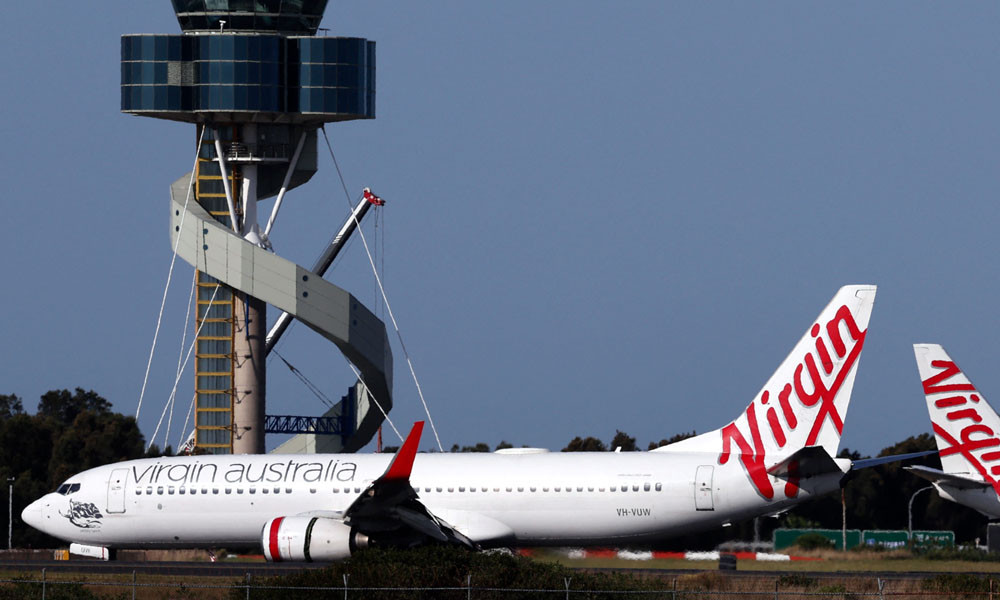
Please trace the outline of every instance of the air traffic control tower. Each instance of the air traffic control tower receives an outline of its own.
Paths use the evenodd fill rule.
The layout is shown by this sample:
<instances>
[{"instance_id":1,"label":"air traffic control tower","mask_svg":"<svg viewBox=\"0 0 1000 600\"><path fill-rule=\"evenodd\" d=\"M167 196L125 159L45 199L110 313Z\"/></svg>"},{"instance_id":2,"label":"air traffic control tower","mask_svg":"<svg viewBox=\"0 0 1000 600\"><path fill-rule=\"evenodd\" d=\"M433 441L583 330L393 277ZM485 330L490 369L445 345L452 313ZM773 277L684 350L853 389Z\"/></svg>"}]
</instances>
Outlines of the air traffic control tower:
<instances>
[{"instance_id":1,"label":"air traffic control tower","mask_svg":"<svg viewBox=\"0 0 1000 600\"><path fill-rule=\"evenodd\" d=\"M316 36L328 0L172 0L182 33L121 36L121 109L124 113L195 124L198 153L195 170L177 180L170 188L170 241L177 254L197 269L197 303L195 389L195 446L211 453L264 453L266 376L265 357L291 319L297 319L335 344L361 375L340 403L332 433L339 435L341 451L356 451L371 439L391 405L392 361L384 324L353 296L321 277L333 258L308 270L274 253L268 237L286 192L307 182L317 169L317 129L327 122L375 118L375 43L361 38ZM277 197L266 225L258 223L257 201ZM268 303L282 312L270 333L265 324ZM356 225L369 205L362 200L348 225Z\"/></svg>"}]
</instances>

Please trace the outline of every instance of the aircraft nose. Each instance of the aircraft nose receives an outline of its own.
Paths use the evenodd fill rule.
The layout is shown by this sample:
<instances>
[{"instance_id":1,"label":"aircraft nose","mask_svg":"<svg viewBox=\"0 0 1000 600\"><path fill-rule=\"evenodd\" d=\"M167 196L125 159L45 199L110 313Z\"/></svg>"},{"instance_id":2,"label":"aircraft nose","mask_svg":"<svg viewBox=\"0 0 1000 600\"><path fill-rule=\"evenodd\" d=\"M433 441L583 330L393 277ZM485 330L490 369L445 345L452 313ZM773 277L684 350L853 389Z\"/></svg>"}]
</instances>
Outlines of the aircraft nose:
<instances>
[{"instance_id":1,"label":"aircraft nose","mask_svg":"<svg viewBox=\"0 0 1000 600\"><path fill-rule=\"evenodd\" d=\"M41 498L31 503L22 511L21 516L23 522L36 529L41 530L43 519L42 512L43 504Z\"/></svg>"}]
</instances>

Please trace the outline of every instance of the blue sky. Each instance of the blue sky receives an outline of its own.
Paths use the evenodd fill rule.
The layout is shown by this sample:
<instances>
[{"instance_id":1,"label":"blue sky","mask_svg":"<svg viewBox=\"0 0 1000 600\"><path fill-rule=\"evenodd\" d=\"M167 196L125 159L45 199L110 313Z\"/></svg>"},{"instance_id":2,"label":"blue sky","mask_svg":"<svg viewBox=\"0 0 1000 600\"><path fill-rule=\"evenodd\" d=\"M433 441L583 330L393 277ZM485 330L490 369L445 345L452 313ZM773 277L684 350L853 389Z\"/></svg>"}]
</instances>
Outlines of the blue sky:
<instances>
[{"instance_id":1,"label":"blue sky","mask_svg":"<svg viewBox=\"0 0 1000 600\"><path fill-rule=\"evenodd\" d=\"M842 445L868 453L929 428L911 348L913 342L942 343L989 399L997 400L998 203L1000 7L991 3L882 2L878 3L456 2L331 2L323 23L331 33L378 41L378 119L327 127L352 194L367 185L389 201L377 237L389 296L444 445L502 441L561 449L575 434L610 438L618 428L646 443L683 431L714 429L738 415L839 286L850 282L880 285ZM12 3L4 13L13 26L0 40L5 181L0 393L17 393L31 409L46 389L81 387L98 391L126 414L135 410L171 255L167 232L168 185L191 167L195 141L194 127L119 113L119 36L124 33L178 32L169 1L106 0L99 3ZM346 215L347 203L328 157L321 154L319 175L290 195L272 237L278 253L308 266ZM151 435L173 382L192 270L178 265L139 426ZM336 349L300 325L288 334L279 351L335 399L353 380ZM325 408L280 363L270 362L268 413L319 414ZM357 239L328 278L375 306L375 285ZM402 430L423 413L398 348L394 419ZM186 374L179 397L185 409L194 381Z\"/></svg>"}]
</instances>

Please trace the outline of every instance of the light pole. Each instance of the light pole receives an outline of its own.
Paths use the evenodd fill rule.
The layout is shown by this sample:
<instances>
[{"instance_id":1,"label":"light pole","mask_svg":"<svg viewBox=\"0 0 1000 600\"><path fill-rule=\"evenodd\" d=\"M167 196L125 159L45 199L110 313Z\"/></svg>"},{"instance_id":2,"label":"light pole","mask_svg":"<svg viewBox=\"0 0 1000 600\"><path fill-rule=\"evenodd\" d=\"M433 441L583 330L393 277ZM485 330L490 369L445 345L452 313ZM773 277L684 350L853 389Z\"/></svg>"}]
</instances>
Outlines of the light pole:
<instances>
[{"instance_id":1,"label":"light pole","mask_svg":"<svg viewBox=\"0 0 1000 600\"><path fill-rule=\"evenodd\" d=\"M12 512L13 490L14 477L8 477L7 479L9 486L9 496L8 519L8 550L12 550Z\"/></svg>"},{"instance_id":2,"label":"light pole","mask_svg":"<svg viewBox=\"0 0 1000 600\"><path fill-rule=\"evenodd\" d=\"M934 485L931 485L920 489L913 493L909 501L908 508L908 538L912 539L912 506L915 499L918 494L924 491L928 490L933 489Z\"/></svg>"}]
</instances>

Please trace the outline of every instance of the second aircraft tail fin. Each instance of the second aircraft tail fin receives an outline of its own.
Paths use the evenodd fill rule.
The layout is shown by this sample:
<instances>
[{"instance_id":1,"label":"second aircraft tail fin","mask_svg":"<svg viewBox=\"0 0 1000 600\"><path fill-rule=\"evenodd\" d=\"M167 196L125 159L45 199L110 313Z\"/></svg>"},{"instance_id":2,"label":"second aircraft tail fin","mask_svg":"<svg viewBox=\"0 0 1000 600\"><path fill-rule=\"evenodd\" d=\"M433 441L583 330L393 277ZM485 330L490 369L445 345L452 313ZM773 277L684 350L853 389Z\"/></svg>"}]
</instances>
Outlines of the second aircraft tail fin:
<instances>
[{"instance_id":1,"label":"second aircraft tail fin","mask_svg":"<svg viewBox=\"0 0 1000 600\"><path fill-rule=\"evenodd\" d=\"M990 483L996 486L1000 476L1000 417L967 377L949 356L940 344L914 344L914 350L928 410L944 472Z\"/></svg>"}]
</instances>

